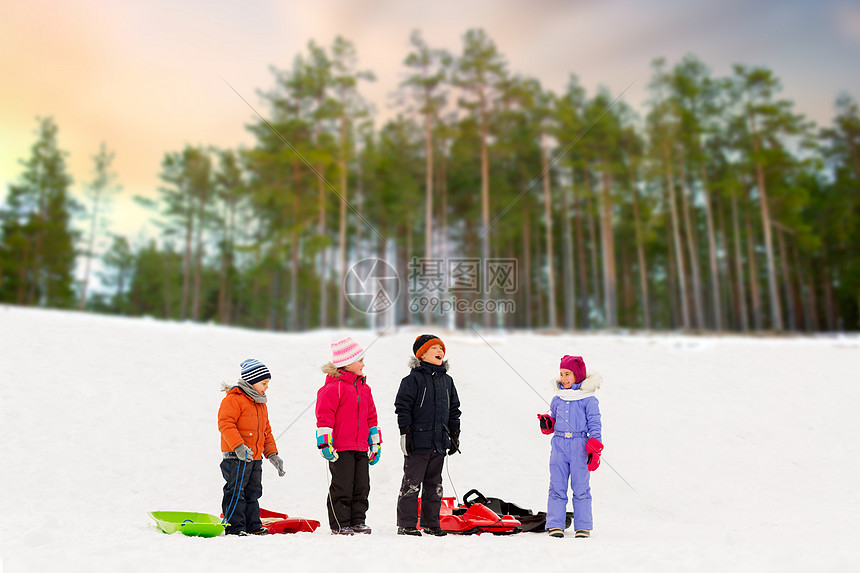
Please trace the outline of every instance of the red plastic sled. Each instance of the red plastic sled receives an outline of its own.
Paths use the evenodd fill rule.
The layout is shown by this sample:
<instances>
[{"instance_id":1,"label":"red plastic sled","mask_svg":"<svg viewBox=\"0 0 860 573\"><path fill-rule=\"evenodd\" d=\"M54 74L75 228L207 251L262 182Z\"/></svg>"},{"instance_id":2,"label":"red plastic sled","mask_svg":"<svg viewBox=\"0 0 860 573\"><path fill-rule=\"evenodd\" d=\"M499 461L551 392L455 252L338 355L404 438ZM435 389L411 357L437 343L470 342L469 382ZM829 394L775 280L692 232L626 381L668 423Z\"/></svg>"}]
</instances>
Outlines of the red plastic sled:
<instances>
[{"instance_id":1,"label":"red plastic sled","mask_svg":"<svg viewBox=\"0 0 860 573\"><path fill-rule=\"evenodd\" d=\"M271 511L261 508L260 515L264 527L272 534L306 532L314 532L320 525L319 521L296 517L290 517L286 514Z\"/></svg>"},{"instance_id":2,"label":"red plastic sled","mask_svg":"<svg viewBox=\"0 0 860 573\"><path fill-rule=\"evenodd\" d=\"M500 516L483 504L479 503L467 502L468 492L464 498L464 505L456 506L456 497L443 497L440 512L440 527L447 532L459 534L479 534L489 532L495 535L507 535L519 533L521 522L510 515ZM419 499L419 522L418 529L421 529L420 522L420 497Z\"/></svg>"},{"instance_id":3,"label":"red plastic sled","mask_svg":"<svg viewBox=\"0 0 860 573\"><path fill-rule=\"evenodd\" d=\"M260 515L263 527L267 529L270 534L281 534L303 532L314 532L320 525L319 521L296 517L290 517L286 514L271 511L261 508ZM221 515L223 519L223 512Z\"/></svg>"}]
</instances>

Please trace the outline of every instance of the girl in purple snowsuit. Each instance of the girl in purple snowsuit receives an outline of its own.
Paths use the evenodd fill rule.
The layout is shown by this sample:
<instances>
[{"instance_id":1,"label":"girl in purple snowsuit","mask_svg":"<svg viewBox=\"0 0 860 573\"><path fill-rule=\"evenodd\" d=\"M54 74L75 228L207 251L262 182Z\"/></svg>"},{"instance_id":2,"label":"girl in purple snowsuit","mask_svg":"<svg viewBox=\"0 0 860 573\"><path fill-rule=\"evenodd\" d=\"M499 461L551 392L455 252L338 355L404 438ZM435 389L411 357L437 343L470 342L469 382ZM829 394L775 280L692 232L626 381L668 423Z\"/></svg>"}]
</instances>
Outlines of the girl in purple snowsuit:
<instances>
[{"instance_id":1,"label":"girl in purple snowsuit","mask_svg":"<svg viewBox=\"0 0 860 573\"><path fill-rule=\"evenodd\" d=\"M601 433L601 417L597 398L593 394L600 386L602 379L598 374L586 374L586 368L582 357L565 355L560 362L560 379L554 382L555 393L550 405L550 415L539 415L542 433L553 434L550 458L550 482L548 495L546 529L551 537L563 537L566 524L567 486L569 481L572 491L575 537L587 539L593 526L592 509L592 499L589 482L589 472L597 469L603 447Z\"/></svg>"}]
</instances>

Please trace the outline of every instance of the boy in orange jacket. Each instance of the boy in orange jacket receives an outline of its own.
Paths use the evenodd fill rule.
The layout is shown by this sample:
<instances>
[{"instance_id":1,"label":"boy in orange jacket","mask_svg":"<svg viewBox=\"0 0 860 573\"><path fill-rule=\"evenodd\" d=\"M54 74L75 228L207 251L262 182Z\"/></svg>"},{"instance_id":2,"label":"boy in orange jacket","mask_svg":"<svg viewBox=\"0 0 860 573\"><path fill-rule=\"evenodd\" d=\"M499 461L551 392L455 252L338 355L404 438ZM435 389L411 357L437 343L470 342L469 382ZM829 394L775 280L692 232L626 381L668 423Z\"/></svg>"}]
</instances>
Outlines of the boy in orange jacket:
<instances>
[{"instance_id":1,"label":"boy in orange jacket","mask_svg":"<svg viewBox=\"0 0 860 573\"><path fill-rule=\"evenodd\" d=\"M283 460L279 457L269 422L265 396L271 377L268 367L256 360L248 359L241 363L240 378L236 386L222 388L226 393L218 411L218 426L221 437L222 460L220 468L226 483L223 489L222 512L229 524L225 532L229 535L264 535L269 532L262 525L258 500L262 494L262 458L266 457L275 467L281 477L285 474L283 467Z\"/></svg>"}]
</instances>

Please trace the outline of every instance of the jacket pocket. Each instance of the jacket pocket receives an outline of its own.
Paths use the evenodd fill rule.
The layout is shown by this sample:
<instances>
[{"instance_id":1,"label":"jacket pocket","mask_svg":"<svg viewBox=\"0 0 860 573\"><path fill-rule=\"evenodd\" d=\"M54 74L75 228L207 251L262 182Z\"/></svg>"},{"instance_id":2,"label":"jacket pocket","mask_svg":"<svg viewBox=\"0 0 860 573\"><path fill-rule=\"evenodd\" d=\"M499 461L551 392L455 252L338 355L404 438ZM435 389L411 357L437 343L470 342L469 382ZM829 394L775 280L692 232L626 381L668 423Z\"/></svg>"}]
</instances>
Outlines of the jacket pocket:
<instances>
[{"instance_id":1,"label":"jacket pocket","mask_svg":"<svg viewBox=\"0 0 860 573\"><path fill-rule=\"evenodd\" d=\"M422 425L416 425L413 429L413 442L415 450L425 450L433 448L433 430L432 425L420 424Z\"/></svg>"}]
</instances>

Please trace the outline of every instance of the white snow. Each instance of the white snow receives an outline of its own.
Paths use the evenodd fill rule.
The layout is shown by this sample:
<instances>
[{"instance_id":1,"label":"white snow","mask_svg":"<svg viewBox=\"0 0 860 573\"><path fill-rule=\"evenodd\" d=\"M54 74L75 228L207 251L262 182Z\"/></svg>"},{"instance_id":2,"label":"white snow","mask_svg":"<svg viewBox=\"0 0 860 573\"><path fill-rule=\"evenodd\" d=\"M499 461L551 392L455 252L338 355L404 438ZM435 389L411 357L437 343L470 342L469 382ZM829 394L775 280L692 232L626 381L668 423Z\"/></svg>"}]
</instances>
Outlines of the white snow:
<instances>
[{"instance_id":1,"label":"white snow","mask_svg":"<svg viewBox=\"0 0 860 573\"><path fill-rule=\"evenodd\" d=\"M331 537L326 526L327 469L315 446L313 404L335 331L290 334L0 306L0 571L254 571L526 571L848 571L860 566L860 493L860 338L854 335L808 338L687 337L678 335L515 334L434 331L443 337L462 404L462 454L451 457L444 476L445 495L464 494L470 487L538 511L546 509L549 439L539 432L535 414L546 411L550 384L562 354L582 354L590 371L601 372L605 383L598 393L604 423L605 461L592 476L595 526L591 540L551 539L545 535L414 537L395 536L395 506L402 470L393 400L419 330L347 331L367 348L366 370L380 415L384 444L382 461L371 469L370 536ZM268 394L270 419L288 473L283 479L265 462L262 507L324 522L317 533L240 538L195 538L161 533L146 513L153 510L220 512L219 437L216 424L221 382L235 382L240 361L250 356L265 362L274 375Z\"/></svg>"}]
</instances>

